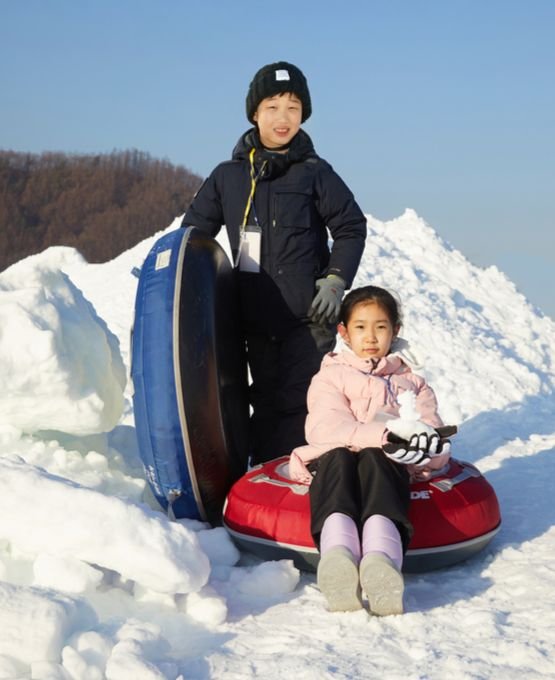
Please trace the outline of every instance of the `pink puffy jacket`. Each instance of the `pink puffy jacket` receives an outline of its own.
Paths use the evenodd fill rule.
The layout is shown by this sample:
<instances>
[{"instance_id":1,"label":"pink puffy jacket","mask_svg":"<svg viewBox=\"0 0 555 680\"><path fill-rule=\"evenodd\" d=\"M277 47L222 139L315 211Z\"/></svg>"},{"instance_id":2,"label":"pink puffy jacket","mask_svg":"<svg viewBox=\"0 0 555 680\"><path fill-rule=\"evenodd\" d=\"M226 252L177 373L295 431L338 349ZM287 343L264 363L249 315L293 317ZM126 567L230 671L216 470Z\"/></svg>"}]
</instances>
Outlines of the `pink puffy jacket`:
<instances>
[{"instance_id":1,"label":"pink puffy jacket","mask_svg":"<svg viewBox=\"0 0 555 680\"><path fill-rule=\"evenodd\" d=\"M437 401L434 392L422 377L412 372L402 351L391 354L379 360L375 366L373 360L359 358L348 348L336 353L330 353L324 357L320 370L313 378L307 395L308 413L305 428L307 445L296 448L290 456L289 470L291 478L308 484L312 478L306 467L306 463L337 447L346 447L356 451L369 447L382 447L386 425L386 421L399 415L398 395L407 390L416 393L416 406L422 421L435 428L444 425L438 414ZM424 479L429 477L432 469L439 469L447 463L449 454L435 457L425 468L408 467L413 478Z\"/></svg>"}]
</instances>

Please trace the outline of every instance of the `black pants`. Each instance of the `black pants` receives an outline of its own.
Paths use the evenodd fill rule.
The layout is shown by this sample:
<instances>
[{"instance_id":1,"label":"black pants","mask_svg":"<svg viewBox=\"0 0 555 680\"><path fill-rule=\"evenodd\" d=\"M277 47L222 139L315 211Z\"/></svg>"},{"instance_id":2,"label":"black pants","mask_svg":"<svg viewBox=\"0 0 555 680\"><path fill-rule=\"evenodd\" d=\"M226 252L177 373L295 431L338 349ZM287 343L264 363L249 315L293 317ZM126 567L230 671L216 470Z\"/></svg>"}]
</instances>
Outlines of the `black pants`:
<instances>
[{"instance_id":1,"label":"black pants","mask_svg":"<svg viewBox=\"0 0 555 680\"><path fill-rule=\"evenodd\" d=\"M311 530L315 543L319 547L320 534L325 520L330 514L338 512L349 516L356 522L360 534L365 521L371 516L377 514L383 515L394 522L400 533L405 552L414 531L408 517L410 498L409 476L406 467L389 460L380 448L367 448L355 453L346 448L337 448L312 461L308 467L315 474L309 490L311 513Z\"/></svg>"},{"instance_id":2,"label":"black pants","mask_svg":"<svg viewBox=\"0 0 555 680\"><path fill-rule=\"evenodd\" d=\"M304 427L307 414L306 397L311 379L319 369L323 356L334 348L336 339L335 327L312 324L303 324L294 328L280 339L259 333L247 334L247 356L252 380L249 397L253 410L250 423L249 442L249 451L253 463L265 462L290 453L295 447L305 444Z\"/></svg>"}]
</instances>

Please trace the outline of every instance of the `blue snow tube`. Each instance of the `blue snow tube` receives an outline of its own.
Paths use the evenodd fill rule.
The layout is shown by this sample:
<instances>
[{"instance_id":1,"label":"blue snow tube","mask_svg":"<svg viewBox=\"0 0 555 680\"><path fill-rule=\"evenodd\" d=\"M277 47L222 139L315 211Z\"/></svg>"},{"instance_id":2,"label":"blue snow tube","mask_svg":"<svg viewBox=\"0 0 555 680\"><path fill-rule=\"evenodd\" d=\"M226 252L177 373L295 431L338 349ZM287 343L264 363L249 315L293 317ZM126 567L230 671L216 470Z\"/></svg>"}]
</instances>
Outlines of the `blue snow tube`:
<instances>
[{"instance_id":1,"label":"blue snow tube","mask_svg":"<svg viewBox=\"0 0 555 680\"><path fill-rule=\"evenodd\" d=\"M141 269L136 297L134 325L132 335L131 375L134 388L133 403L139 450L147 479L158 502L175 516L219 523L225 498L233 482L246 472L247 465L247 428L248 418L246 361L240 333L235 274L226 254L217 242L194 227L172 231L159 239L149 253Z\"/></svg>"}]
</instances>

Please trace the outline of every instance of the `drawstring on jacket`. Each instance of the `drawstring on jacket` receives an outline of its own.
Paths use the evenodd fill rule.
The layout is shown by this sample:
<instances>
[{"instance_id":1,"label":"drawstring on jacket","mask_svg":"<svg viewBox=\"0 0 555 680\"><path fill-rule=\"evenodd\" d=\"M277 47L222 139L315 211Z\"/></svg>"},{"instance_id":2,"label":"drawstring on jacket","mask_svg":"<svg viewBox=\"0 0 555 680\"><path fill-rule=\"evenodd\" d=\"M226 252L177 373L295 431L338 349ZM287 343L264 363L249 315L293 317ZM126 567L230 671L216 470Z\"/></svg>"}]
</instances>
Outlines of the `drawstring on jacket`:
<instances>
[{"instance_id":1,"label":"drawstring on jacket","mask_svg":"<svg viewBox=\"0 0 555 680\"><path fill-rule=\"evenodd\" d=\"M391 404L394 405L399 406L399 403L395 394L391 386L391 375L386 376L388 377L382 379L386 381L386 390L387 394L391 401Z\"/></svg>"},{"instance_id":2,"label":"drawstring on jacket","mask_svg":"<svg viewBox=\"0 0 555 680\"><path fill-rule=\"evenodd\" d=\"M372 360L372 369L366 372L360 369L359 370L370 377L376 378L380 380L384 383L385 393L385 405L387 405L388 400L392 406L400 406L396 395L392 388L391 384L391 380L392 376L390 375L383 376L375 374L374 371L377 367L379 363L379 360Z\"/></svg>"}]
</instances>

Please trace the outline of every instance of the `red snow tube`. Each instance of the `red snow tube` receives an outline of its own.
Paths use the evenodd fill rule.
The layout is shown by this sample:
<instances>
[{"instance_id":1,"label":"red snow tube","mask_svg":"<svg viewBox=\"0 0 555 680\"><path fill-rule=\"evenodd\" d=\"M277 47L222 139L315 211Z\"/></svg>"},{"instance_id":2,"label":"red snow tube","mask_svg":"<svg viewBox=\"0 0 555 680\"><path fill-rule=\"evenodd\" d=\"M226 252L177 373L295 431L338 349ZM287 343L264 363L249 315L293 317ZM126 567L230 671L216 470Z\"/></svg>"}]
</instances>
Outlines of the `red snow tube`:
<instances>
[{"instance_id":1,"label":"red snow tube","mask_svg":"<svg viewBox=\"0 0 555 680\"><path fill-rule=\"evenodd\" d=\"M469 558L484 548L498 531L501 519L498 502L493 488L475 467L468 463L452 459L446 469L431 480L411 484L410 518L415 531L404 561L404 571L419 572L445 567ZM224 508L224 524L238 545L266 559L293 559L298 568L314 571L320 558L310 533L310 518L308 486L294 482L288 477L288 457L283 457L253 469L235 483L228 494Z\"/></svg>"}]
</instances>

